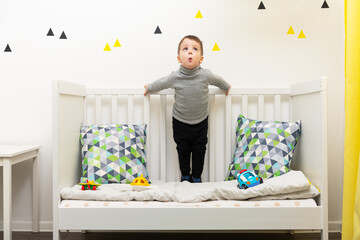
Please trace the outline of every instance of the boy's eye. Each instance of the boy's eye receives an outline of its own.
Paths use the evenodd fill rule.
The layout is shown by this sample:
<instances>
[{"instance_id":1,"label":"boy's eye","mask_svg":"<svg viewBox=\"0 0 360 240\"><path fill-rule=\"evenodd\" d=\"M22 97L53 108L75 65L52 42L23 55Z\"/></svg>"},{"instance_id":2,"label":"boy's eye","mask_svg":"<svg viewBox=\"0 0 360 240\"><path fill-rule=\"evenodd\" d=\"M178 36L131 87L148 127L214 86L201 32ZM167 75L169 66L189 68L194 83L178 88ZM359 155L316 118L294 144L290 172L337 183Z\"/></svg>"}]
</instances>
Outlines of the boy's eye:
<instances>
[{"instance_id":1,"label":"boy's eye","mask_svg":"<svg viewBox=\"0 0 360 240\"><path fill-rule=\"evenodd\" d=\"M186 47L182 50L187 51L189 49Z\"/></svg>"},{"instance_id":2,"label":"boy's eye","mask_svg":"<svg viewBox=\"0 0 360 240\"><path fill-rule=\"evenodd\" d=\"M193 49L196 51L199 49L195 48Z\"/></svg>"}]
</instances>

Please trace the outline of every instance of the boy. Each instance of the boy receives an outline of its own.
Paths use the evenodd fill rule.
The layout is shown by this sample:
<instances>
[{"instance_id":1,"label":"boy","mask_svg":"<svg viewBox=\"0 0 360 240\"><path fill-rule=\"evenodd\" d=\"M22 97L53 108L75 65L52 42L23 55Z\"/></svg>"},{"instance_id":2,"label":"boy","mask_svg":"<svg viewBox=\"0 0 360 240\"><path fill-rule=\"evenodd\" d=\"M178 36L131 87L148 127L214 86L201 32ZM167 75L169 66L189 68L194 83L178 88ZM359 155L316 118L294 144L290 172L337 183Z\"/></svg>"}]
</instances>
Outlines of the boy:
<instances>
[{"instance_id":1,"label":"boy","mask_svg":"<svg viewBox=\"0 0 360 240\"><path fill-rule=\"evenodd\" d=\"M201 182L201 176L203 169L207 141L208 121L208 113L209 109L208 104L208 85L214 85L224 90L227 95L231 86L219 76L214 75L211 71L201 68L200 65L203 61L203 48L201 40L197 37L192 35L188 35L181 40L178 46L178 61L181 65L179 70L173 72L169 75L144 86L145 90L144 96L149 92L156 92L168 88L175 88L175 102L173 106L173 116L172 120L173 128L173 136L174 140L177 145L177 149L181 174L181 181L187 181L196 183ZM192 153L192 173L190 173L190 157Z\"/></svg>"}]
</instances>

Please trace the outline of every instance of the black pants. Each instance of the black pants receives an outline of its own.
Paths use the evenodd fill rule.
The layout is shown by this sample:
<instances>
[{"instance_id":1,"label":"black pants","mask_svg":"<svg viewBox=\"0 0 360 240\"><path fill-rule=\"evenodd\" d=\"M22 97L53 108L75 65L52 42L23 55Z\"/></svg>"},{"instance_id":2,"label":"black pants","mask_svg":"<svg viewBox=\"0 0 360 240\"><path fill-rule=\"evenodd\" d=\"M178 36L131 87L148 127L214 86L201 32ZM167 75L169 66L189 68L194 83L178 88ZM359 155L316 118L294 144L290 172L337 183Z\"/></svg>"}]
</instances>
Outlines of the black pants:
<instances>
[{"instance_id":1,"label":"black pants","mask_svg":"<svg viewBox=\"0 0 360 240\"><path fill-rule=\"evenodd\" d=\"M192 176L196 178L200 178L203 170L205 154L206 150L208 126L208 118L197 124L192 125L184 123L173 118L172 120L173 126L173 136L175 141L177 145L177 149L179 161L180 169L182 176L189 176L191 171L190 164L190 157L192 153Z\"/></svg>"}]
</instances>

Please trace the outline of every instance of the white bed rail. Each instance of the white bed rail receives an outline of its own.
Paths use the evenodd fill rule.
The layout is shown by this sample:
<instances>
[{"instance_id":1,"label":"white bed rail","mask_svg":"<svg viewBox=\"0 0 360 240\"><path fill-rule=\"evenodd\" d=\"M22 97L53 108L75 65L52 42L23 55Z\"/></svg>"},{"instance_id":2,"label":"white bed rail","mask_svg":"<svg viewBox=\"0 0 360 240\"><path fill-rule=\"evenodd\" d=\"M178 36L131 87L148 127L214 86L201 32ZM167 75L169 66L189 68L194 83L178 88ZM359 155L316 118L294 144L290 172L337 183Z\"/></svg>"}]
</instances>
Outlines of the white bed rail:
<instances>
[{"instance_id":1,"label":"white bed rail","mask_svg":"<svg viewBox=\"0 0 360 240\"><path fill-rule=\"evenodd\" d=\"M96 89L92 88L86 90L86 97L84 109L84 123L88 124L131 123L145 123L149 124L147 129L148 139L146 148L147 150L147 159L150 178L159 179L165 181L175 181L181 178L178 166L176 150L172 135L171 119L174 90L165 90L143 97L144 89ZM255 89L251 88L243 89L232 89L226 98L224 92L219 89L211 88L209 92L210 111L209 120L208 149L205 164L203 177L205 181L216 181L223 180L235 146L235 127L237 115L241 113L245 116L249 116L251 111L254 119L264 120L266 115L268 120L272 119L285 120L289 120L290 115L289 100L290 88L273 88ZM272 106L273 111L270 113L265 111L265 104ZM236 113L232 111L233 105L239 109ZM284 108L282 98L286 106L283 115L283 119L281 113ZM223 145L219 148L215 146ZM221 171L216 171L220 167Z\"/></svg>"}]
</instances>

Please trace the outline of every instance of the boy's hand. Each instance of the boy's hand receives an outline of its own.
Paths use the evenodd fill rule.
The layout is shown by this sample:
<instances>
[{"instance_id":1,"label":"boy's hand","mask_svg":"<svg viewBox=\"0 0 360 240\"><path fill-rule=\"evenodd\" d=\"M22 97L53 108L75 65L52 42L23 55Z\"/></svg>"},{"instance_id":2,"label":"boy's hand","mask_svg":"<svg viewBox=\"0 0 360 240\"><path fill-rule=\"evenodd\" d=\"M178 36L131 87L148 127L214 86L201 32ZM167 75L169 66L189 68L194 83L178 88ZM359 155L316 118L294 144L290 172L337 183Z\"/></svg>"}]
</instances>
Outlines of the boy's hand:
<instances>
[{"instance_id":1,"label":"boy's hand","mask_svg":"<svg viewBox=\"0 0 360 240\"><path fill-rule=\"evenodd\" d=\"M225 95L228 96L228 94L231 88L231 84L229 88L225 93Z\"/></svg>"},{"instance_id":2,"label":"boy's hand","mask_svg":"<svg viewBox=\"0 0 360 240\"><path fill-rule=\"evenodd\" d=\"M144 96L146 96L148 92L147 87L148 89L148 84L145 84L144 87L145 89Z\"/></svg>"}]
</instances>

